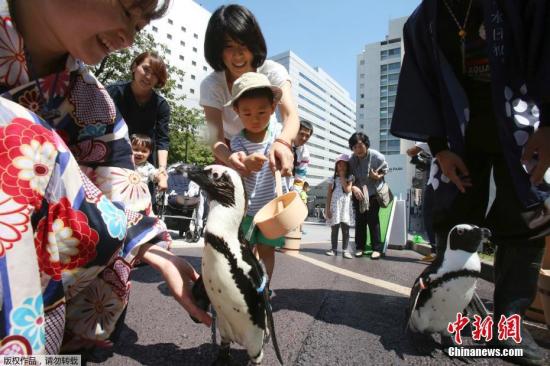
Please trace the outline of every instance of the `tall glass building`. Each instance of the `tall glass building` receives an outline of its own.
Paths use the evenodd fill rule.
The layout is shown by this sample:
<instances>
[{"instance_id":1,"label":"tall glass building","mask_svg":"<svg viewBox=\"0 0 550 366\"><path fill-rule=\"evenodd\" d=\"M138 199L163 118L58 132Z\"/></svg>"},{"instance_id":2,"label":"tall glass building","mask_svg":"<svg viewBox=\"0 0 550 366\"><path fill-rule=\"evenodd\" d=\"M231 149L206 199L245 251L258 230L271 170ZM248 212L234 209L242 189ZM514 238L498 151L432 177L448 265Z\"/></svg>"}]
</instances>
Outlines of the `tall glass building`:
<instances>
[{"instance_id":1,"label":"tall glass building","mask_svg":"<svg viewBox=\"0 0 550 366\"><path fill-rule=\"evenodd\" d=\"M400 139L391 135L389 130L394 107L403 51L402 30L407 17L390 20L388 34L385 40L378 42L367 44L364 49L357 57L357 129L367 134L370 138L372 147L386 155L399 154L401 150Z\"/></svg>"}]
</instances>

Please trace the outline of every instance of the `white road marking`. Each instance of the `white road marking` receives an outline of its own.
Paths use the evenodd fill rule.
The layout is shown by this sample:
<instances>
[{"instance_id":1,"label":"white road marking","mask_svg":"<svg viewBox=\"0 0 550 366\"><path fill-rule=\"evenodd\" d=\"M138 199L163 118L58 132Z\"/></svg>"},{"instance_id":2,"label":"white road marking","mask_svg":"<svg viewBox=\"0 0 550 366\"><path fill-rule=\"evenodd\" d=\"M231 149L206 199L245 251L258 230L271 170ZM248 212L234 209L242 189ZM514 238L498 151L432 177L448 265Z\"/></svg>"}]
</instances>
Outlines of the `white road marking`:
<instances>
[{"instance_id":1,"label":"white road marking","mask_svg":"<svg viewBox=\"0 0 550 366\"><path fill-rule=\"evenodd\" d=\"M364 275L326 263L301 254L297 251L287 251L283 254L289 255L329 271L375 286L403 295L409 297L411 289L408 287L403 286L387 281ZM198 243L189 243L182 240L174 240L171 247L175 249L196 248L201 248L204 246L202 237ZM326 243L321 241L315 241L317 242L301 243L303 245L321 244ZM330 244L330 241L325 242Z\"/></svg>"},{"instance_id":2,"label":"white road marking","mask_svg":"<svg viewBox=\"0 0 550 366\"><path fill-rule=\"evenodd\" d=\"M296 251L286 251L284 254L294 257L329 271L348 277L355 279L359 281L385 289L408 297L410 294L411 288L403 286L387 281L367 276L326 263L301 254Z\"/></svg>"}]
</instances>

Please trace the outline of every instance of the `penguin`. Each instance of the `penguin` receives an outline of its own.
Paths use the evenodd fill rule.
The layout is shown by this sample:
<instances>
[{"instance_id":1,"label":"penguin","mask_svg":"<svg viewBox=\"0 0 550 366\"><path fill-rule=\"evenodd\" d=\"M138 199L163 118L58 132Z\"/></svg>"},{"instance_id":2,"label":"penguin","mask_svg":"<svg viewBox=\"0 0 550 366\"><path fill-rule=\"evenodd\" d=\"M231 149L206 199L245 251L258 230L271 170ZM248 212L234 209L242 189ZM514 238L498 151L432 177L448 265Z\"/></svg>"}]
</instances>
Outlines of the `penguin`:
<instances>
[{"instance_id":1,"label":"penguin","mask_svg":"<svg viewBox=\"0 0 550 366\"><path fill-rule=\"evenodd\" d=\"M278 360L283 364L275 335L273 321L267 288L267 275L262 263L256 258L239 229L247 208L247 198L242 179L235 170L221 165L211 165L202 169L194 168L188 170L188 177L199 185L207 195L209 200L209 212L204 231L204 248L202 260L202 284L216 313L221 340L221 348L215 364L226 364L230 360L230 342L236 342L246 349L250 359L250 363L254 365L260 364L263 358L263 347L271 337Z\"/></svg>"},{"instance_id":2,"label":"penguin","mask_svg":"<svg viewBox=\"0 0 550 366\"><path fill-rule=\"evenodd\" d=\"M453 341L447 330L448 324L456 320L457 313L462 313L468 306L476 309L485 308L475 293L476 283L480 275L481 265L477 251L481 243L489 238L491 234L488 229L466 224L460 224L452 228L448 234L446 249L442 255L438 254L436 258L420 275L416 280L412 288L407 314L406 330L412 332L416 341L423 338L419 334L430 336L437 333L441 334L441 345L447 347L453 345Z\"/></svg>"}]
</instances>

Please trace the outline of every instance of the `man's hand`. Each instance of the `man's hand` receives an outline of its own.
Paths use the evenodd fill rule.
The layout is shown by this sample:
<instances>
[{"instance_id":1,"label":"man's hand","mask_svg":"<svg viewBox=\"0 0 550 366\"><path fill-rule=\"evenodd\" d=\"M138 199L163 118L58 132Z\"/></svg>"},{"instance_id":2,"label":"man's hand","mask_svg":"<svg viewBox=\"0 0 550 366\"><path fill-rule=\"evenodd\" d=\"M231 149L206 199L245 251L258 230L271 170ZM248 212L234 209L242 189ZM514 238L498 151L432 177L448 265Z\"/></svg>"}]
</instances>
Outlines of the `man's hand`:
<instances>
[{"instance_id":1,"label":"man's hand","mask_svg":"<svg viewBox=\"0 0 550 366\"><path fill-rule=\"evenodd\" d=\"M406 152L409 157L411 157L415 156L423 150L418 146L414 146L410 148L406 150Z\"/></svg>"},{"instance_id":2,"label":"man's hand","mask_svg":"<svg viewBox=\"0 0 550 366\"><path fill-rule=\"evenodd\" d=\"M550 166L550 127L544 126L546 127L540 127L531 135L526 144L522 157L522 162L526 164L538 154L537 163L531 174L531 182L537 185L542 183L543 178L546 171Z\"/></svg>"},{"instance_id":3,"label":"man's hand","mask_svg":"<svg viewBox=\"0 0 550 366\"><path fill-rule=\"evenodd\" d=\"M469 177L469 172L465 164L461 158L456 154L448 150L444 150L435 155L438 161L441 168L443 174L449 178L456 186L460 192L465 193L465 187L472 187L471 181Z\"/></svg>"},{"instance_id":4,"label":"man's hand","mask_svg":"<svg viewBox=\"0 0 550 366\"><path fill-rule=\"evenodd\" d=\"M251 171L245 166L244 161L247 157L246 153L242 151L238 151L238 152L233 153L229 156L228 160L231 168L235 169L239 174L243 176L247 176L250 175Z\"/></svg>"},{"instance_id":5,"label":"man's hand","mask_svg":"<svg viewBox=\"0 0 550 366\"><path fill-rule=\"evenodd\" d=\"M253 153L253 154L246 156L246 157L243 162L246 168L251 172L255 172L261 170L262 167L264 163L268 160L266 156L260 153Z\"/></svg>"}]
</instances>

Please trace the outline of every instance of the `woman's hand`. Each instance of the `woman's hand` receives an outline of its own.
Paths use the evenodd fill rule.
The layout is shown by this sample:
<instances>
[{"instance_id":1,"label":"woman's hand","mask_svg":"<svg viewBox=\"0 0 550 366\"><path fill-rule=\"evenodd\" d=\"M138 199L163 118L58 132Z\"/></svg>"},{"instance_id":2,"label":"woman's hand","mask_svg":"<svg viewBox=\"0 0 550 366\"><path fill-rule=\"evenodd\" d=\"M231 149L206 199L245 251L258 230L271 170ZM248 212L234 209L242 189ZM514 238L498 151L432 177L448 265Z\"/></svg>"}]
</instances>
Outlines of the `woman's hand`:
<instances>
[{"instance_id":1,"label":"woman's hand","mask_svg":"<svg viewBox=\"0 0 550 366\"><path fill-rule=\"evenodd\" d=\"M199 277L198 273L194 269L185 259L181 258L166 250L155 245L147 244L140 250L141 258L162 274L174 298L190 315L199 320L207 326L211 326L212 320L209 314L196 306L192 297L191 289L193 284Z\"/></svg>"},{"instance_id":2,"label":"woman's hand","mask_svg":"<svg viewBox=\"0 0 550 366\"><path fill-rule=\"evenodd\" d=\"M247 157L246 153L242 151L238 151L231 154L228 159L231 168L235 169L239 174L243 176L247 176L250 175L251 171L247 168L244 162Z\"/></svg>"},{"instance_id":3,"label":"woman's hand","mask_svg":"<svg viewBox=\"0 0 550 366\"><path fill-rule=\"evenodd\" d=\"M274 173L276 170L280 170L282 176L291 176L293 171L294 156L291 149L291 145L288 141L286 145L280 138L272 144L269 154L269 160L270 168Z\"/></svg>"},{"instance_id":4,"label":"woman's hand","mask_svg":"<svg viewBox=\"0 0 550 366\"><path fill-rule=\"evenodd\" d=\"M538 153L537 164L531 173L531 182L537 185L542 183L543 178L546 171L550 166L550 127L544 126L545 127L540 127L531 135L526 144L522 158L522 162L526 164L535 157L535 153Z\"/></svg>"},{"instance_id":5,"label":"woman's hand","mask_svg":"<svg viewBox=\"0 0 550 366\"><path fill-rule=\"evenodd\" d=\"M372 169L371 169L369 173L369 178L373 180L377 181L383 178L383 174L377 172Z\"/></svg>"},{"instance_id":6,"label":"woman's hand","mask_svg":"<svg viewBox=\"0 0 550 366\"><path fill-rule=\"evenodd\" d=\"M258 153L253 153L253 154L246 156L246 157L243 162L246 168L251 172L255 172L261 170L262 167L267 159L264 154Z\"/></svg>"},{"instance_id":7,"label":"woman's hand","mask_svg":"<svg viewBox=\"0 0 550 366\"><path fill-rule=\"evenodd\" d=\"M456 186L460 192L465 193L465 187L472 187L471 181L469 177L469 172L465 164L462 159L458 155L454 153L449 150L443 150L436 155L437 160L441 168L443 174L449 178Z\"/></svg>"},{"instance_id":8,"label":"woman's hand","mask_svg":"<svg viewBox=\"0 0 550 366\"><path fill-rule=\"evenodd\" d=\"M352 192L354 196L358 201L362 201L364 199L364 195L362 191L359 187L355 186L352 187Z\"/></svg>"},{"instance_id":9,"label":"woman's hand","mask_svg":"<svg viewBox=\"0 0 550 366\"><path fill-rule=\"evenodd\" d=\"M330 207L327 207L325 211L325 218L328 220L332 219L332 215Z\"/></svg>"},{"instance_id":10,"label":"woman's hand","mask_svg":"<svg viewBox=\"0 0 550 366\"><path fill-rule=\"evenodd\" d=\"M168 184L167 182L168 178L167 174L165 170L161 170L157 175L157 187L158 191L166 191L168 188Z\"/></svg>"}]
</instances>

